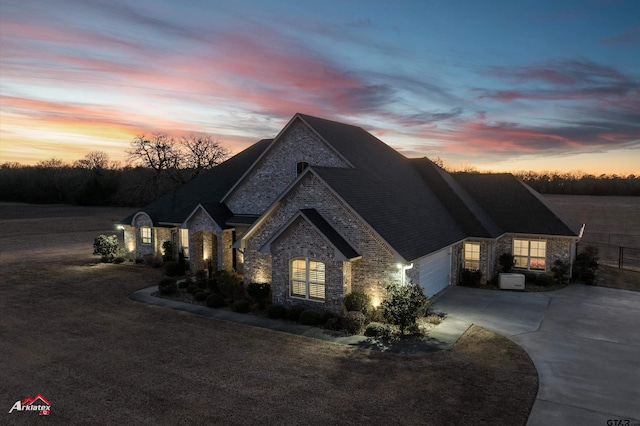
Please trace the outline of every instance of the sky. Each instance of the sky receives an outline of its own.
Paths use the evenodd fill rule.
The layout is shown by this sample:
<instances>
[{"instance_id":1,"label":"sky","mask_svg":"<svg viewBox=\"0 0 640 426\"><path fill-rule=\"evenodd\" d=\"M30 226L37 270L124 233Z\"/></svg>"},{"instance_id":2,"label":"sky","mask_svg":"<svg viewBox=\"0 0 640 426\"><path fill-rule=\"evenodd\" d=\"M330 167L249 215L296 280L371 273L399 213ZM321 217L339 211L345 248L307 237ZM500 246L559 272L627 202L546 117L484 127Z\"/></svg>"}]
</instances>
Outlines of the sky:
<instances>
[{"instance_id":1,"label":"sky","mask_svg":"<svg viewBox=\"0 0 640 426\"><path fill-rule=\"evenodd\" d=\"M448 166L471 165L482 171L555 170L603 174L640 174L640 1L634 0L481 0L421 0L415 1L339 0L306 1L192 0L0 0L0 162L31 164L54 157L70 163L95 150L105 151L113 161L126 162L126 152L135 136L163 132L176 137L192 133L210 134L235 153L264 138L273 138L297 112L361 126L408 157L441 158Z\"/></svg>"}]
</instances>

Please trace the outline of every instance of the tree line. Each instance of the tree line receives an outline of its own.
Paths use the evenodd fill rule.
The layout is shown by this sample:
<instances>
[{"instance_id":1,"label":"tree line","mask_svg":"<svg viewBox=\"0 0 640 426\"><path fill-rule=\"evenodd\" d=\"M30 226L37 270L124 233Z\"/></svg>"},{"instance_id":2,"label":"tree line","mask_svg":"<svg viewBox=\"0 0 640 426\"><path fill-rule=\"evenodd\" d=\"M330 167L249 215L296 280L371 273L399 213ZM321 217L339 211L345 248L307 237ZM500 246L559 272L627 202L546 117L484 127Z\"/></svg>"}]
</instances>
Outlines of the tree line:
<instances>
[{"instance_id":1,"label":"tree line","mask_svg":"<svg viewBox=\"0 0 640 426\"><path fill-rule=\"evenodd\" d=\"M227 159L230 153L220 142L206 135L190 135L177 140L164 134L154 134L150 137L138 136L131 142L127 155L127 164L123 166L110 160L107 154L101 151L93 151L71 164L65 164L61 160L53 158L42 161L34 166L29 166L12 163L0 164L0 201L35 203L62 203L79 205L114 206L143 206ZM526 171L514 173L517 177L540 193L576 195L607 195L640 196L640 176L596 175L579 173L543 172ZM474 168L450 171L454 173L478 173Z\"/></svg>"},{"instance_id":2,"label":"tree line","mask_svg":"<svg viewBox=\"0 0 640 426\"><path fill-rule=\"evenodd\" d=\"M136 136L127 151L127 164L123 166L116 162L112 162L107 154L101 151L93 151L70 165L56 158L45 159L34 166L22 165L18 163L5 163L0 165L0 201L7 201L32 203L60 203L80 205L121 206L143 206L220 163L229 157L229 151L217 140L208 135L191 135L176 139L162 133L156 133L148 137L144 135Z\"/></svg>"}]
</instances>

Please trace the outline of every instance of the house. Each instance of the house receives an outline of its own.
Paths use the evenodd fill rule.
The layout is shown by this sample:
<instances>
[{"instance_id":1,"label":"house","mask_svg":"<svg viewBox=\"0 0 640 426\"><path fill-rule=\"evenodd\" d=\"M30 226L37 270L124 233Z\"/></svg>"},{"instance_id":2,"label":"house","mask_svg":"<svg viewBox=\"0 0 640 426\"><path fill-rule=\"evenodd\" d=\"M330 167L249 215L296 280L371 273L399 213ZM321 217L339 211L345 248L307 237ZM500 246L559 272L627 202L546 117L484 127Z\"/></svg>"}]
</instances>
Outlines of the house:
<instances>
[{"instance_id":1,"label":"house","mask_svg":"<svg viewBox=\"0 0 640 426\"><path fill-rule=\"evenodd\" d=\"M172 241L175 253L183 253L192 270L213 269L233 270L243 275L245 282L271 282L274 303L289 305L296 304L341 313L343 296L353 291L366 291L377 305L383 299L387 282L413 282L422 286L429 297L458 282L459 273L463 268L480 271L485 279L491 279L496 272L497 260L502 253L513 253L518 269L547 273L557 258L572 262L583 229L566 218L541 196L510 174L467 174L451 175L426 158L408 159L362 128L297 113L274 139L262 140L213 169L123 220L125 247L137 257L161 254L164 241Z\"/></svg>"}]
</instances>

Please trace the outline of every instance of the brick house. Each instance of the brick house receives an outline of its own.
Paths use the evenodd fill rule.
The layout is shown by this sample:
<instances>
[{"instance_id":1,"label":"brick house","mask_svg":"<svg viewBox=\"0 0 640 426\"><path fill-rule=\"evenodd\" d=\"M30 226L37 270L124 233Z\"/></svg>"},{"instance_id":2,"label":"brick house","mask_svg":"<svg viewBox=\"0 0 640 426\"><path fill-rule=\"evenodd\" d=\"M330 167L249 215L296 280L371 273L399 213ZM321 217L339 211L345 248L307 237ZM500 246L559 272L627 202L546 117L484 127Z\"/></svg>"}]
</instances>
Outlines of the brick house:
<instances>
[{"instance_id":1,"label":"brick house","mask_svg":"<svg viewBox=\"0 0 640 426\"><path fill-rule=\"evenodd\" d=\"M457 282L461 268L480 270L484 279L491 279L496 272L498 256L503 253L513 253L517 268L548 273L556 258L572 262L582 228L568 220L541 196L510 174L469 174L451 175L426 158L408 159L361 128L297 113L275 138L260 141L213 169L123 220L125 247L137 257L161 254L163 241L172 241L176 256L182 251L192 270L211 269L233 270L244 275L244 282L267 282L272 284L273 302L288 305L296 304L342 313L342 296L353 291L367 291L376 305L383 299L385 284L394 281L419 283L430 296Z\"/></svg>"}]
</instances>

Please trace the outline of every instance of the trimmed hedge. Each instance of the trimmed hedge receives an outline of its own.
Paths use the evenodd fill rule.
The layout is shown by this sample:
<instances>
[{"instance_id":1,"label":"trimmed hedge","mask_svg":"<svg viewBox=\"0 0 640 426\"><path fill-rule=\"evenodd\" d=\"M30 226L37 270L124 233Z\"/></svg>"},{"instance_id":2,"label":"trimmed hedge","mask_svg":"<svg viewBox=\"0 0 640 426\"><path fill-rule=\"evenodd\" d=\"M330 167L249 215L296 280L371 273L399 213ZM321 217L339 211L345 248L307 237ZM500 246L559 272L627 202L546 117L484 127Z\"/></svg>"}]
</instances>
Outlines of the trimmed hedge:
<instances>
[{"instance_id":1,"label":"trimmed hedge","mask_svg":"<svg viewBox=\"0 0 640 426\"><path fill-rule=\"evenodd\" d=\"M177 284L175 279L171 278L165 278L160 281L159 286L158 284L159 293L163 295L169 295L173 294L177 292Z\"/></svg>"}]
</instances>

